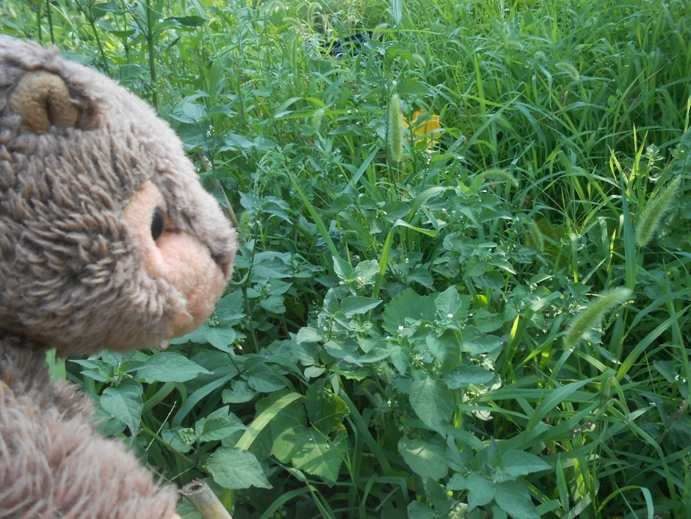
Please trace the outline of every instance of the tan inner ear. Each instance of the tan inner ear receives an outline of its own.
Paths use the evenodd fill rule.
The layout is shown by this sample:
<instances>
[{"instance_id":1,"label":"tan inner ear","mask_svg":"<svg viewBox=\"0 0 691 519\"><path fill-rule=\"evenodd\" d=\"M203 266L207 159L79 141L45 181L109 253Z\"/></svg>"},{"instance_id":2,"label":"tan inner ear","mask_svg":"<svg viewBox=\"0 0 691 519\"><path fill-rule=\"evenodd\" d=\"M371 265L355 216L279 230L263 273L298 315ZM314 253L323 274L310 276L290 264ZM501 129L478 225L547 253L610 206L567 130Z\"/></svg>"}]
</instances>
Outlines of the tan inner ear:
<instances>
[{"instance_id":1,"label":"tan inner ear","mask_svg":"<svg viewBox=\"0 0 691 519\"><path fill-rule=\"evenodd\" d=\"M31 131L39 134L46 133L52 125L60 127L75 127L81 113L70 98L69 89L61 77L45 71L32 71L24 74L11 94L9 101L11 109L22 117L22 124Z\"/></svg>"},{"instance_id":2,"label":"tan inner ear","mask_svg":"<svg viewBox=\"0 0 691 519\"><path fill-rule=\"evenodd\" d=\"M166 216L165 201L159 189L150 182L135 194L124 210L125 215L145 249L143 267L152 278L162 279L175 289L177 300L168 302L173 314L166 317L170 320L170 337L182 335L196 329L212 312L225 287L225 279L221 269L212 258L208 248L196 236L174 229L168 221L162 237L154 241L151 232L152 213L158 207Z\"/></svg>"}]
</instances>

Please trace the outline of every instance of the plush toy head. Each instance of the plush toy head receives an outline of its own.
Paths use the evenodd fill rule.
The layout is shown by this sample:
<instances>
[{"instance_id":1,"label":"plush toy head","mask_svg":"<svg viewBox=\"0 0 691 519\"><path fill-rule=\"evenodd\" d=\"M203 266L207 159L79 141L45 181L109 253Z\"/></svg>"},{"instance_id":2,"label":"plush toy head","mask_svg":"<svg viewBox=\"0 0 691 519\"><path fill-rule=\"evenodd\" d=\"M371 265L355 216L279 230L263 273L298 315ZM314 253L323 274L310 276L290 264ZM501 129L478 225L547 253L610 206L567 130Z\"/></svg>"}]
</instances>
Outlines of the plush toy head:
<instances>
[{"instance_id":1,"label":"plush toy head","mask_svg":"<svg viewBox=\"0 0 691 519\"><path fill-rule=\"evenodd\" d=\"M60 59L55 51L0 36L0 336L13 336L36 350L57 347L60 355L93 353L103 349L122 351L145 347L165 347L171 338L191 331L208 317L231 275L236 245L235 234L213 197L204 191L175 133L141 100L94 70Z\"/></svg>"}]
</instances>

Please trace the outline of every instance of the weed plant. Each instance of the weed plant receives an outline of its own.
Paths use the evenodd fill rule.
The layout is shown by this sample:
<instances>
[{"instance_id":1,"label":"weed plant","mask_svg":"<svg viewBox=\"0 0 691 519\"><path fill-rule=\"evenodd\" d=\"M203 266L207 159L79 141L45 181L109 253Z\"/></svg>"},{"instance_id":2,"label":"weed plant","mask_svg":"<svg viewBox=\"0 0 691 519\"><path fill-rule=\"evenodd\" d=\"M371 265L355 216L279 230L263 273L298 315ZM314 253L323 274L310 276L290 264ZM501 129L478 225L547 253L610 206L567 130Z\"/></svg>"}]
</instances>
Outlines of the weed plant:
<instances>
[{"instance_id":1,"label":"weed plant","mask_svg":"<svg viewBox=\"0 0 691 519\"><path fill-rule=\"evenodd\" d=\"M683 0L515 0L306 2L193 0L59 0L30 2L4 1L0 30L15 36L59 45L66 56L97 67L154 104L181 136L204 181L238 225L242 242L232 283L209 321L165 352L99 356L71 362L50 361L55 374L78 381L95 398L102 432L121 437L166 479L182 485L197 477L209 481L236 518L613 518L689 518L691 499L690 332L691 199L686 178L691 174L691 12ZM184 502L180 514L191 519L196 513Z\"/></svg>"}]
</instances>

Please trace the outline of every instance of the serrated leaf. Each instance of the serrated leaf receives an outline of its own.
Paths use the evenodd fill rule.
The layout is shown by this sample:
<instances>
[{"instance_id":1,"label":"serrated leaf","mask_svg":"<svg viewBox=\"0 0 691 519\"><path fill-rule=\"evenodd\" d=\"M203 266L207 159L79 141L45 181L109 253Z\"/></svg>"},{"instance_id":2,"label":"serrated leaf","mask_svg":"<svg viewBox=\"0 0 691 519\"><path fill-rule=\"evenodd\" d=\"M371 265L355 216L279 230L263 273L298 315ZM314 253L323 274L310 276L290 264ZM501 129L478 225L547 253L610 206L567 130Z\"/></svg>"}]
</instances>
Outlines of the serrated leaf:
<instances>
[{"instance_id":1,"label":"serrated leaf","mask_svg":"<svg viewBox=\"0 0 691 519\"><path fill-rule=\"evenodd\" d=\"M440 445L420 439L411 439L404 437L398 441L398 450L405 461L415 473L423 477L428 477L436 481L445 477L448 472L448 465L445 458L445 449Z\"/></svg>"},{"instance_id":2,"label":"serrated leaf","mask_svg":"<svg viewBox=\"0 0 691 519\"><path fill-rule=\"evenodd\" d=\"M141 366L137 372L136 378L141 381L148 383L152 383L157 381L164 382L186 382L195 378L200 374L209 374L210 372L206 369L178 353L174 352L161 352L153 355Z\"/></svg>"},{"instance_id":3,"label":"serrated leaf","mask_svg":"<svg viewBox=\"0 0 691 519\"><path fill-rule=\"evenodd\" d=\"M429 376L422 380L415 381L411 384L411 388L409 398L411 406L419 418L427 425L431 428L443 434L445 433L445 428L451 417L454 409L453 396L442 381L431 379Z\"/></svg>"},{"instance_id":4,"label":"serrated leaf","mask_svg":"<svg viewBox=\"0 0 691 519\"><path fill-rule=\"evenodd\" d=\"M100 398L101 407L107 412L127 425L132 433L134 434L138 431L141 419L141 413L143 405L142 395L143 389L140 383L131 379L123 380L117 387L110 387L104 390Z\"/></svg>"},{"instance_id":5,"label":"serrated leaf","mask_svg":"<svg viewBox=\"0 0 691 519\"><path fill-rule=\"evenodd\" d=\"M206 469L211 473L216 483L225 488L232 489L244 489L253 486L261 488L272 488L267 479L256 457L250 452L236 448L222 447L215 451L206 465Z\"/></svg>"}]
</instances>

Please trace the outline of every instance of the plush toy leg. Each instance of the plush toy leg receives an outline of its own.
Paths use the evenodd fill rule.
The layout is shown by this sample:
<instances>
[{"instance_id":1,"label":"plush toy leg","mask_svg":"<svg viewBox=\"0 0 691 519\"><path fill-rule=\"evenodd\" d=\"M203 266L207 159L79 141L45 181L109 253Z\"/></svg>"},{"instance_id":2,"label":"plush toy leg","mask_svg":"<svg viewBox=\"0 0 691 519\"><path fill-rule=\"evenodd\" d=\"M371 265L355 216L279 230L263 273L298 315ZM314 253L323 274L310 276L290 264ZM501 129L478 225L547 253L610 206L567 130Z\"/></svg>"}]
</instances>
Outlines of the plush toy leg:
<instances>
[{"instance_id":1,"label":"plush toy leg","mask_svg":"<svg viewBox=\"0 0 691 519\"><path fill-rule=\"evenodd\" d=\"M122 442L103 437L93 428L88 401L69 384L49 382L47 372L28 372L18 356L0 340L0 511L4 519L54 519L66 517L77 519L169 519L175 516L177 491L173 486L158 486L150 472L143 468L134 455L126 450ZM19 355L30 356L30 352L20 350Z\"/></svg>"}]
</instances>

